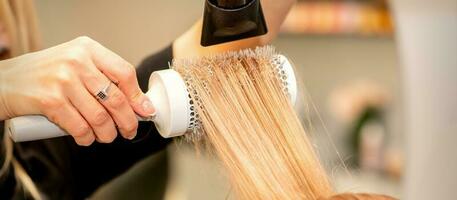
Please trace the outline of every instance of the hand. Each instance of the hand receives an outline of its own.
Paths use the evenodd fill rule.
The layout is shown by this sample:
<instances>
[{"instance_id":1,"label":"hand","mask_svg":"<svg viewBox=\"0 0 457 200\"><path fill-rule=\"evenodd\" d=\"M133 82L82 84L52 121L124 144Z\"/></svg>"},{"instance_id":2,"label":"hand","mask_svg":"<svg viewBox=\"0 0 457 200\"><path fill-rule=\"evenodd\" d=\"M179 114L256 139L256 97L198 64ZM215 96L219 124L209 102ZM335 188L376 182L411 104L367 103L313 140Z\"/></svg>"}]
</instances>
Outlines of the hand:
<instances>
[{"instance_id":1,"label":"hand","mask_svg":"<svg viewBox=\"0 0 457 200\"><path fill-rule=\"evenodd\" d=\"M153 115L155 111L150 101L141 91L137 82L135 68L123 59L88 37L80 37L66 43L47 49L0 62L0 121L17 116L36 114L44 115L51 121L55 123L72 135L79 145L90 145L96 140L105 143L112 142L117 135L116 124L123 138L131 139L135 137L138 124L135 113L145 117ZM110 84L107 100L98 100L94 97L98 92Z\"/></svg>"}]
</instances>

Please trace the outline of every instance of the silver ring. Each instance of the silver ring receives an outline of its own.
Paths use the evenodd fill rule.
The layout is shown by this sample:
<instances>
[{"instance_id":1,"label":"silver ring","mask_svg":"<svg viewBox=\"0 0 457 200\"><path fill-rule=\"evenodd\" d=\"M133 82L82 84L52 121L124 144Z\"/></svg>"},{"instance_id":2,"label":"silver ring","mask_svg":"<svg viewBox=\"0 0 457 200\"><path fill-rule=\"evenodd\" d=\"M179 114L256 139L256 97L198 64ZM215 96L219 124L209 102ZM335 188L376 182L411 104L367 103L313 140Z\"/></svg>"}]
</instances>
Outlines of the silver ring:
<instances>
[{"instance_id":1,"label":"silver ring","mask_svg":"<svg viewBox=\"0 0 457 200\"><path fill-rule=\"evenodd\" d=\"M96 98L99 100L104 101L108 99L108 94L110 87L112 83L111 81L108 85L103 88L96 94Z\"/></svg>"}]
</instances>

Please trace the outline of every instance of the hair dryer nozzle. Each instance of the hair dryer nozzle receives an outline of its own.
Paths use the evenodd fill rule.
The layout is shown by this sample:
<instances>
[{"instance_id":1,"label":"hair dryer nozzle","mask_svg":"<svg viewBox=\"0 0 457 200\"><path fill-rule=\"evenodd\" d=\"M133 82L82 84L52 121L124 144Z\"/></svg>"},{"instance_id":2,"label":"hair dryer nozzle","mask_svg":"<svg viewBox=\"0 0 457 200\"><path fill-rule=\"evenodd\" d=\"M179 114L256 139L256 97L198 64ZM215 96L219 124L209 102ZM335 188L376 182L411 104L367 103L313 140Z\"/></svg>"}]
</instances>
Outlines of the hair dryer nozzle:
<instances>
[{"instance_id":1,"label":"hair dryer nozzle","mask_svg":"<svg viewBox=\"0 0 457 200\"><path fill-rule=\"evenodd\" d=\"M247 38L262 35L267 33L267 28L264 16L261 7L260 0L229 1L215 0L206 0L204 10L202 34L201 39L201 46L208 46Z\"/></svg>"}]
</instances>

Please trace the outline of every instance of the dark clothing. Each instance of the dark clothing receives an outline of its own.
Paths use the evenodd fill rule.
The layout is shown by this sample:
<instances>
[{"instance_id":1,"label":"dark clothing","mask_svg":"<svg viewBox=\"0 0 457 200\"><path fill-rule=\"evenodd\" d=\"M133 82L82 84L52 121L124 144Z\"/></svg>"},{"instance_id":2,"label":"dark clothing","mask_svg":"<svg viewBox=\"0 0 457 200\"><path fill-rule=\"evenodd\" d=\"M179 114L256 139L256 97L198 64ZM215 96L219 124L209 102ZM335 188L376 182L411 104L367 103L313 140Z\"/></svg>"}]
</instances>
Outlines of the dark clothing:
<instances>
[{"instance_id":1,"label":"dark clothing","mask_svg":"<svg viewBox=\"0 0 457 200\"><path fill-rule=\"evenodd\" d=\"M18 143L14 144L14 154L16 159L21 163L41 192L49 199L82 199L86 198L102 185L106 183L124 172L137 162L150 155L164 150L167 145L171 140L162 138L157 131L152 122L140 122L137 137L132 141L126 140L119 135L112 144L101 144L96 142L88 147L77 146L72 137L62 137L44 140ZM148 82L150 74L154 71L168 68L169 63L172 59L172 48L168 47L162 51L145 59L137 69L137 75L140 87L143 91L147 90ZM15 182L7 182L13 180L6 178L0 178L0 199L6 199L2 195L11 194L11 188L14 188ZM165 190L166 180L167 176L163 176L156 181L162 181L163 190L162 197ZM166 166L161 174L167 174ZM0 151L0 157L4 157L5 153ZM165 157L163 164L167 164ZM3 133L3 127L0 129Z\"/></svg>"}]
</instances>

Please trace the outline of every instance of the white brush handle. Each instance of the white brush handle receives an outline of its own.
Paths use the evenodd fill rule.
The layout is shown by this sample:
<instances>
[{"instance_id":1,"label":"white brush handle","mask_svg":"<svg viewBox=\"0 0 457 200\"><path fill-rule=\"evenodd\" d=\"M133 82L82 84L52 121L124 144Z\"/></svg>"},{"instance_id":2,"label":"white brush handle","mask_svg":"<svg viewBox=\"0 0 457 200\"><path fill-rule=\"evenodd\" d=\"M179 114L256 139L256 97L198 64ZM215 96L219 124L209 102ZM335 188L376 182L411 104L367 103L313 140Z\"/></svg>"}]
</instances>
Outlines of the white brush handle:
<instances>
[{"instance_id":1,"label":"white brush handle","mask_svg":"<svg viewBox=\"0 0 457 200\"><path fill-rule=\"evenodd\" d=\"M49 121L46 117L39 115L30 115L17 117L6 121L5 130L12 139L13 141L18 142L36 140L51 138L68 135L66 132L53 123Z\"/></svg>"},{"instance_id":2,"label":"white brush handle","mask_svg":"<svg viewBox=\"0 0 457 200\"><path fill-rule=\"evenodd\" d=\"M11 119L6 121L5 132L11 137L13 141L17 142L30 141L58 137L62 136L66 136L69 134L55 124L48 120L45 116L39 115L28 115L26 116L22 116ZM137 116L138 121L149 121L149 119Z\"/></svg>"}]
</instances>

